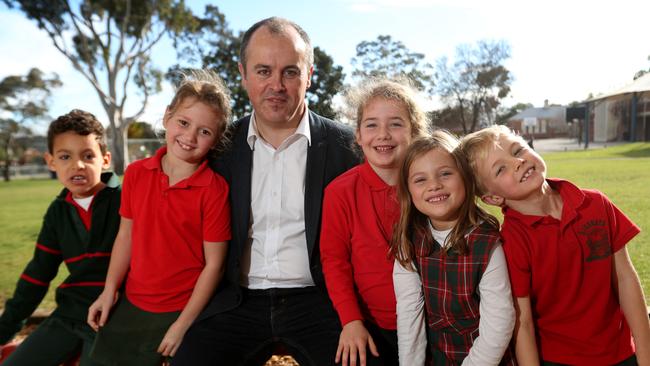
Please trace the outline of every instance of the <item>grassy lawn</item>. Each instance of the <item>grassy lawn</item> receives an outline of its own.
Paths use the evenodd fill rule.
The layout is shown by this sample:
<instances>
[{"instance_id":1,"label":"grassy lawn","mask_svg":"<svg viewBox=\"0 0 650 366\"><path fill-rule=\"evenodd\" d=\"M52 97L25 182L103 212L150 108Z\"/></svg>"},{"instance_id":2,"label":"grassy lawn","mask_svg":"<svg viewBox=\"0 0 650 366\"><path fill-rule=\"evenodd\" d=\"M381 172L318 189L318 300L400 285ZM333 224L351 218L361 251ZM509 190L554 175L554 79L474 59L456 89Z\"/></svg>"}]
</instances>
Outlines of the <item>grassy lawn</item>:
<instances>
[{"instance_id":1,"label":"grassy lawn","mask_svg":"<svg viewBox=\"0 0 650 366\"><path fill-rule=\"evenodd\" d=\"M0 181L0 233L0 269L0 307L4 307L5 300L13 293L16 282L33 253L35 243L46 210L50 203L63 187L57 180L45 179L43 180L16 180L8 183ZM41 307L47 309L54 308L53 290L49 292ZM68 274L66 267L61 265L59 273L53 284L58 285Z\"/></svg>"},{"instance_id":2,"label":"grassy lawn","mask_svg":"<svg viewBox=\"0 0 650 366\"><path fill-rule=\"evenodd\" d=\"M602 191L635 222L643 229L642 233L634 239L628 248L643 285L647 301L650 300L650 242L650 164L650 143L636 143L594 150L553 153L543 155L549 167L549 176L566 178L585 188L594 188ZM0 269L0 308L12 293L17 279L32 254L43 215L49 204L61 188L57 180L21 180L23 181L0 182ZM51 290L40 308L49 309L54 307L53 292ZM53 285L57 286L68 273L63 265Z\"/></svg>"}]
</instances>

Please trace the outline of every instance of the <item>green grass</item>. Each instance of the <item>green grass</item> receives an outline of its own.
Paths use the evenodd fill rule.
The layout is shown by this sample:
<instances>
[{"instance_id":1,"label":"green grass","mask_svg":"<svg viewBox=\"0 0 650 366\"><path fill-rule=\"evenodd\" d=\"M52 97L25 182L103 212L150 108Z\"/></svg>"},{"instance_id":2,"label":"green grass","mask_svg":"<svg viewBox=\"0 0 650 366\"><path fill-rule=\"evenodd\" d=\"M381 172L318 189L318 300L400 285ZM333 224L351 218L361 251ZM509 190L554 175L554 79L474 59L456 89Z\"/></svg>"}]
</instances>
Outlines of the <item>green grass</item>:
<instances>
[{"instance_id":1,"label":"green grass","mask_svg":"<svg viewBox=\"0 0 650 366\"><path fill-rule=\"evenodd\" d=\"M16 281L33 254L35 244L45 212L50 203L63 187L57 180L16 180L9 182L0 182L0 250L0 307L4 307L5 300L12 295L15 288ZM62 265L58 275L53 282L46 298L41 304L41 308L48 309L53 309L55 305L52 291L68 274L66 267Z\"/></svg>"},{"instance_id":2,"label":"green grass","mask_svg":"<svg viewBox=\"0 0 650 366\"><path fill-rule=\"evenodd\" d=\"M584 188L594 188L603 192L638 225L642 228L642 232L627 247L638 272L646 295L646 301L650 302L650 212L650 143L635 143L595 150L550 153L543 156L547 163L549 171L549 176L565 178ZM62 187L56 180L22 180L6 183L0 181L0 262L0 308L13 292L16 281L33 252L35 242L46 208ZM50 309L54 306L53 291L50 291L40 308ZM63 265L51 287L55 288L68 273Z\"/></svg>"}]
</instances>

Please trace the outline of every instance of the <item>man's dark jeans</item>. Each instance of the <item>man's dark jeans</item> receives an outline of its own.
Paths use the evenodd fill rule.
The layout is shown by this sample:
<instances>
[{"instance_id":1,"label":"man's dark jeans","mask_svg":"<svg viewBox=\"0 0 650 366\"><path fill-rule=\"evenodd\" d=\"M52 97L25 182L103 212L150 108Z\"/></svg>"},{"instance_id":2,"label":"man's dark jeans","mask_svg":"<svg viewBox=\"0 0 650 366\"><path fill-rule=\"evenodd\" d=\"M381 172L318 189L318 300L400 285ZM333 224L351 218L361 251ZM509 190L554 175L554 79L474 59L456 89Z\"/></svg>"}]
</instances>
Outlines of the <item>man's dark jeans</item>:
<instances>
[{"instance_id":1,"label":"man's dark jeans","mask_svg":"<svg viewBox=\"0 0 650 366\"><path fill-rule=\"evenodd\" d=\"M338 317L326 295L316 287L309 288L253 290L243 289L243 299L240 306L227 312L217 314L193 325L186 334L182 344L172 362L172 366L198 366L234 365L258 366L263 365L271 355L275 345L280 343L288 353L292 355L301 366L316 366L333 365L341 329Z\"/></svg>"}]
</instances>

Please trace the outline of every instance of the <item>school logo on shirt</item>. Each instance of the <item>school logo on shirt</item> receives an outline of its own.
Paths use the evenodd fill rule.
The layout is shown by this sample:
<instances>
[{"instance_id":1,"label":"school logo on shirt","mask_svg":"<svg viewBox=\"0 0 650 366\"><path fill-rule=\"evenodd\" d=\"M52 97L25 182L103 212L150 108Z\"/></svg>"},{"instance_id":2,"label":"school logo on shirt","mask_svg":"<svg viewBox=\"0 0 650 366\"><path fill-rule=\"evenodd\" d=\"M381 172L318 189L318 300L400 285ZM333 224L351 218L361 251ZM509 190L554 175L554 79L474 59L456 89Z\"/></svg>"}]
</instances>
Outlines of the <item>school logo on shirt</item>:
<instances>
[{"instance_id":1,"label":"school logo on shirt","mask_svg":"<svg viewBox=\"0 0 650 366\"><path fill-rule=\"evenodd\" d=\"M589 252L585 262L588 262L604 259L612 255L606 224L603 220L591 220L581 226L583 227L578 233L586 237L586 242Z\"/></svg>"}]
</instances>

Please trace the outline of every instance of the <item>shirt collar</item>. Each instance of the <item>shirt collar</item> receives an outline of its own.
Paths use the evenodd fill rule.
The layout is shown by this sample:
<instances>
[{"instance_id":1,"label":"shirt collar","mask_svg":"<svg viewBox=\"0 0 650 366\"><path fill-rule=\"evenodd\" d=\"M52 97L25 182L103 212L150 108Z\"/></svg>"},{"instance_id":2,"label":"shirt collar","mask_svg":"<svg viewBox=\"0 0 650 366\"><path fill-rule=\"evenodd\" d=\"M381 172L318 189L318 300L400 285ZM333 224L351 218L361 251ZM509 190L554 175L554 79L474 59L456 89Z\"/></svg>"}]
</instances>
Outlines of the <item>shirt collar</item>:
<instances>
[{"instance_id":1,"label":"shirt collar","mask_svg":"<svg viewBox=\"0 0 650 366\"><path fill-rule=\"evenodd\" d=\"M101 181L105 183L106 186L112 188L116 188L120 185L120 181L118 175L112 172L103 172L101 176Z\"/></svg>"},{"instance_id":2,"label":"shirt collar","mask_svg":"<svg viewBox=\"0 0 650 366\"><path fill-rule=\"evenodd\" d=\"M207 186L212 182L213 174L207 164L207 159L205 159L191 176L177 183L172 187L177 188L184 188L190 186ZM143 165L146 169L159 171L160 173L164 174L162 167L162 158L167 152L167 147L164 146L157 150L154 156L144 161Z\"/></svg>"},{"instance_id":3,"label":"shirt collar","mask_svg":"<svg viewBox=\"0 0 650 366\"><path fill-rule=\"evenodd\" d=\"M288 139L294 136L300 135L306 137L309 147L311 144L311 138L309 118L309 109L306 107L302 117L293 135L287 138ZM253 150L256 139L261 139L257 131L255 112L253 111L251 115L247 138L247 142L251 150Z\"/></svg>"},{"instance_id":4,"label":"shirt collar","mask_svg":"<svg viewBox=\"0 0 650 366\"><path fill-rule=\"evenodd\" d=\"M389 185L385 182L379 176L374 170L370 164L366 161L359 166L360 175L364 182L369 185L372 190L382 190L391 188L395 189L395 187Z\"/></svg>"},{"instance_id":5,"label":"shirt collar","mask_svg":"<svg viewBox=\"0 0 650 366\"><path fill-rule=\"evenodd\" d=\"M583 203L586 197L582 190L570 182L565 180L554 178L545 179L553 189L559 192L563 202L562 216L560 221L564 224L566 224L576 217L577 213L576 211ZM504 217L512 218L517 220L528 226L532 226L544 220L556 220L549 216L526 215L505 206L502 210Z\"/></svg>"}]
</instances>

